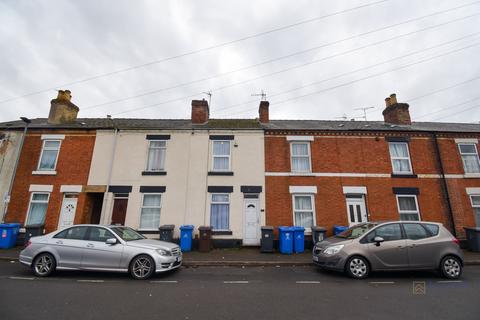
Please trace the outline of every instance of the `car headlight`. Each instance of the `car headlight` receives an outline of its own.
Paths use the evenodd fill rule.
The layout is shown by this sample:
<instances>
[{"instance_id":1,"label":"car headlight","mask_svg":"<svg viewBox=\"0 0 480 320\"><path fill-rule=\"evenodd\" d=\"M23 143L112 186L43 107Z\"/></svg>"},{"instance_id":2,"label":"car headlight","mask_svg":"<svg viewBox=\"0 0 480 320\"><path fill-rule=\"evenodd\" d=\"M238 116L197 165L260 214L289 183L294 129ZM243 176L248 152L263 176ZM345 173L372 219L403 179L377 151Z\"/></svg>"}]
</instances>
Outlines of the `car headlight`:
<instances>
[{"instance_id":1,"label":"car headlight","mask_svg":"<svg viewBox=\"0 0 480 320\"><path fill-rule=\"evenodd\" d=\"M333 245L335 246L331 246L325 249L324 253L327 255L333 255L339 252L344 246L345 245Z\"/></svg>"},{"instance_id":2,"label":"car headlight","mask_svg":"<svg viewBox=\"0 0 480 320\"><path fill-rule=\"evenodd\" d=\"M155 250L161 255L164 256L170 256L171 254L171 252L166 250L160 249Z\"/></svg>"}]
</instances>

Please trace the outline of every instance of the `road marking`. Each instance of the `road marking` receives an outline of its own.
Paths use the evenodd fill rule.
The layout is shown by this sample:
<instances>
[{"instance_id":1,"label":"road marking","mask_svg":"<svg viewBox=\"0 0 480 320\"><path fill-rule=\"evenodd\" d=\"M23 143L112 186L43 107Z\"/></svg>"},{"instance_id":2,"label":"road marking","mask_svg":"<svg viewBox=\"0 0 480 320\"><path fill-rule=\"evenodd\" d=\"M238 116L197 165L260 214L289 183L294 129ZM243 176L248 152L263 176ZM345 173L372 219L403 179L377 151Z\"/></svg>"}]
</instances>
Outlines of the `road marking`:
<instances>
[{"instance_id":1,"label":"road marking","mask_svg":"<svg viewBox=\"0 0 480 320\"><path fill-rule=\"evenodd\" d=\"M371 284L395 284L395 282L391 281L379 281L375 282L368 282Z\"/></svg>"},{"instance_id":2,"label":"road marking","mask_svg":"<svg viewBox=\"0 0 480 320\"><path fill-rule=\"evenodd\" d=\"M9 278L13 280L33 280L36 278L32 277L22 277L10 276Z\"/></svg>"},{"instance_id":3,"label":"road marking","mask_svg":"<svg viewBox=\"0 0 480 320\"><path fill-rule=\"evenodd\" d=\"M437 283L460 283L464 281L461 280L445 280L441 281L437 281Z\"/></svg>"},{"instance_id":4,"label":"road marking","mask_svg":"<svg viewBox=\"0 0 480 320\"><path fill-rule=\"evenodd\" d=\"M319 281L296 281L297 284L318 284L321 282Z\"/></svg>"},{"instance_id":5,"label":"road marking","mask_svg":"<svg viewBox=\"0 0 480 320\"><path fill-rule=\"evenodd\" d=\"M223 281L224 284L247 284L250 282L248 281Z\"/></svg>"},{"instance_id":6,"label":"road marking","mask_svg":"<svg viewBox=\"0 0 480 320\"><path fill-rule=\"evenodd\" d=\"M169 281L165 280L159 280L155 281L150 281L150 283L178 283L178 281L173 280Z\"/></svg>"},{"instance_id":7,"label":"road marking","mask_svg":"<svg viewBox=\"0 0 480 320\"><path fill-rule=\"evenodd\" d=\"M81 282L96 283L102 283L105 281L103 280L77 280L77 282Z\"/></svg>"}]
</instances>

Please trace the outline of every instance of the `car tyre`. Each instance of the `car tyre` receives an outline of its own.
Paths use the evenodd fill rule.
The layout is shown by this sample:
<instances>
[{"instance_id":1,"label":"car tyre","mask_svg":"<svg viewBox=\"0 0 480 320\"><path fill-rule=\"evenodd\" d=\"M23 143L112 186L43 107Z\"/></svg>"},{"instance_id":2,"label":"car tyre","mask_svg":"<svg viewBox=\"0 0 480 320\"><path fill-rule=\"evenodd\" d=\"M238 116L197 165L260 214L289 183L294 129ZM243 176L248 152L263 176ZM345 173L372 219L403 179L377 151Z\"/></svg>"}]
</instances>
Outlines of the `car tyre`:
<instances>
[{"instance_id":1,"label":"car tyre","mask_svg":"<svg viewBox=\"0 0 480 320\"><path fill-rule=\"evenodd\" d=\"M130 264L130 273L133 278L137 280L143 280L147 279L152 276L155 271L155 265L154 261L150 256L146 255L139 255L132 260Z\"/></svg>"},{"instance_id":2,"label":"car tyre","mask_svg":"<svg viewBox=\"0 0 480 320\"><path fill-rule=\"evenodd\" d=\"M350 258L349 258L347 262L345 267L347 274L351 277L355 279L363 279L367 278L370 272L370 267L368 261L364 258L360 256L354 256Z\"/></svg>"},{"instance_id":3,"label":"car tyre","mask_svg":"<svg viewBox=\"0 0 480 320\"><path fill-rule=\"evenodd\" d=\"M442 274L445 278L452 279L457 279L461 276L463 269L461 261L457 257L453 256L447 256L442 259L440 266L440 269Z\"/></svg>"},{"instance_id":4,"label":"car tyre","mask_svg":"<svg viewBox=\"0 0 480 320\"><path fill-rule=\"evenodd\" d=\"M35 276L42 277L46 277L50 275L55 271L56 267L56 261L53 255L49 253L42 253L38 255L37 255L34 260L32 264L32 269Z\"/></svg>"}]
</instances>

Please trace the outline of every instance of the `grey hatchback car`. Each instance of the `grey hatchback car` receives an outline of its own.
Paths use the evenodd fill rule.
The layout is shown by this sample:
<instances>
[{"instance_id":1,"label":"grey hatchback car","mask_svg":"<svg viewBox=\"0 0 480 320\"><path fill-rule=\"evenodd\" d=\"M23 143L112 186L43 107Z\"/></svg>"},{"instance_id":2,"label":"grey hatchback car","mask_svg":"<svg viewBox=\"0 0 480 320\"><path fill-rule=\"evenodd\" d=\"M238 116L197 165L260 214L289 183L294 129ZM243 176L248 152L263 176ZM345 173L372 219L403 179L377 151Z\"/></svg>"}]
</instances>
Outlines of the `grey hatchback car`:
<instances>
[{"instance_id":1,"label":"grey hatchback car","mask_svg":"<svg viewBox=\"0 0 480 320\"><path fill-rule=\"evenodd\" d=\"M457 239L440 223L413 221L396 221L394 222L376 223L370 222L356 225L337 235L316 243L313 250L313 262L321 268L330 269L345 272L350 276L357 279L366 278L371 271L390 270L440 270L444 277L455 280L461 276L463 265L463 254Z\"/></svg>"},{"instance_id":2,"label":"grey hatchback car","mask_svg":"<svg viewBox=\"0 0 480 320\"><path fill-rule=\"evenodd\" d=\"M178 244L148 239L131 228L122 226L76 225L71 227L53 232L42 236L32 237L20 254L19 261L23 264L31 267L36 276L46 277L56 270L87 270L125 272L129 272L134 279L146 279L156 272L163 272L175 269L182 265L182 253Z\"/></svg>"}]
</instances>

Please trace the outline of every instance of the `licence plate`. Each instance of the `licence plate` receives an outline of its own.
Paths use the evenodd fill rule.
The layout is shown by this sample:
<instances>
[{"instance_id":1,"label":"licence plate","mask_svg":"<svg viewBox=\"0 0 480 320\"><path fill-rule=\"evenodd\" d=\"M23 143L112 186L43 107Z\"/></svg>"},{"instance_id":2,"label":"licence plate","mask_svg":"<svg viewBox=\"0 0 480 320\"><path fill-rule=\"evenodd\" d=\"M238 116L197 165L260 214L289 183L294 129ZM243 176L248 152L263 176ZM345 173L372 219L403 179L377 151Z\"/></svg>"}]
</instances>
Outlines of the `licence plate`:
<instances>
[{"instance_id":1,"label":"licence plate","mask_svg":"<svg viewBox=\"0 0 480 320\"><path fill-rule=\"evenodd\" d=\"M313 260L318 262L319 260L320 259L316 256L313 256Z\"/></svg>"}]
</instances>

